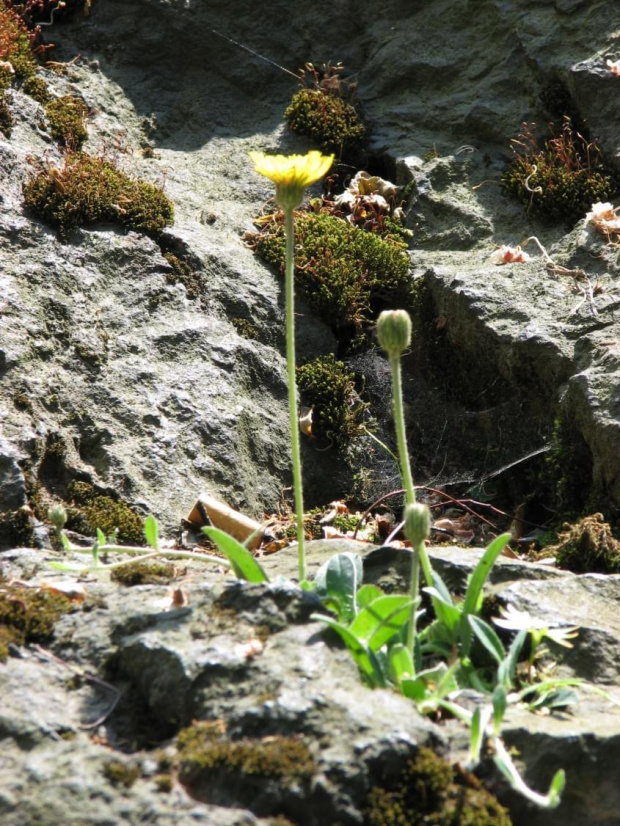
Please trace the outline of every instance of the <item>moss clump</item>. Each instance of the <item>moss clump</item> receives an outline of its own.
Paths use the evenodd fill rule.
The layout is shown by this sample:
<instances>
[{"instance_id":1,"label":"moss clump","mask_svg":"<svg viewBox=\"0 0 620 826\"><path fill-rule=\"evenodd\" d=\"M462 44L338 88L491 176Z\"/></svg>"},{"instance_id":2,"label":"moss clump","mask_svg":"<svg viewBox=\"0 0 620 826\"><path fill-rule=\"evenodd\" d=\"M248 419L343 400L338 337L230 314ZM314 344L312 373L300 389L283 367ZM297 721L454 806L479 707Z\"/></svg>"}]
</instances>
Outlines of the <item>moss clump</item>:
<instances>
[{"instance_id":1,"label":"moss clump","mask_svg":"<svg viewBox=\"0 0 620 826\"><path fill-rule=\"evenodd\" d=\"M620 573L620 542L614 538L609 524L605 522L602 514L596 513L582 519L574 525L565 524L563 531L559 534L559 543L546 549L548 553L555 553L557 565L562 568L578 573L598 573L611 574Z\"/></svg>"},{"instance_id":2,"label":"moss clump","mask_svg":"<svg viewBox=\"0 0 620 826\"><path fill-rule=\"evenodd\" d=\"M169 584L175 577L175 566L171 563L167 563L161 562L157 563L135 562L113 570L110 575L112 580L128 587L147 584Z\"/></svg>"},{"instance_id":3,"label":"moss clump","mask_svg":"<svg viewBox=\"0 0 620 826\"><path fill-rule=\"evenodd\" d=\"M88 133L85 125L88 112L88 108L82 99L77 96L69 95L51 100L45 105L45 112L49 122L52 137L61 144L75 150L79 150L88 137Z\"/></svg>"},{"instance_id":4,"label":"moss clump","mask_svg":"<svg viewBox=\"0 0 620 826\"><path fill-rule=\"evenodd\" d=\"M167 282L173 284L180 282L185 286L187 297L192 300L199 298L204 298L206 291L206 286L203 278L201 274L193 269L186 261L171 252L164 252L163 256L172 268L172 272L166 273L165 277Z\"/></svg>"},{"instance_id":5,"label":"moss clump","mask_svg":"<svg viewBox=\"0 0 620 826\"><path fill-rule=\"evenodd\" d=\"M108 160L79 152L67 151L62 168L41 165L36 175L23 186L25 205L38 217L56 227L61 238L66 239L74 227L107 221L112 222L136 231L156 236L173 221L174 206L161 189L147 182L131 179Z\"/></svg>"},{"instance_id":6,"label":"moss clump","mask_svg":"<svg viewBox=\"0 0 620 826\"><path fill-rule=\"evenodd\" d=\"M54 625L64 613L75 610L74 604L65 596L45 590L6 585L0 585L0 661L4 661L8 653L8 644L13 643L20 645L32 642L45 642L52 636Z\"/></svg>"},{"instance_id":7,"label":"moss clump","mask_svg":"<svg viewBox=\"0 0 620 826\"><path fill-rule=\"evenodd\" d=\"M366 826L510 826L511 821L507 812L490 793L481 788L474 777L457 775L454 769L429 749L421 748L414 760L410 761L393 787L389 789L374 787L369 794L365 820Z\"/></svg>"},{"instance_id":8,"label":"moss clump","mask_svg":"<svg viewBox=\"0 0 620 826\"><path fill-rule=\"evenodd\" d=\"M11 99L11 95L0 92L0 132L8 139L11 135L13 123L13 118L10 107Z\"/></svg>"},{"instance_id":9,"label":"moss clump","mask_svg":"<svg viewBox=\"0 0 620 826\"><path fill-rule=\"evenodd\" d=\"M33 74L26 79L22 87L22 91L44 106L51 100L51 94L47 82L41 77L35 74Z\"/></svg>"},{"instance_id":10,"label":"moss clump","mask_svg":"<svg viewBox=\"0 0 620 826\"><path fill-rule=\"evenodd\" d=\"M79 530L94 534L98 528L108 537L115 535L119 542L139 545L144 543L143 520L122 501L118 501L109 496L97 494L92 485L82 482L72 482L68 488L68 494L76 508L70 509L67 524L67 528L74 530Z\"/></svg>"},{"instance_id":11,"label":"moss clump","mask_svg":"<svg viewBox=\"0 0 620 826\"><path fill-rule=\"evenodd\" d=\"M173 776L169 774L160 774L155 777L154 781L156 788L159 793L168 793L172 791L173 785Z\"/></svg>"},{"instance_id":12,"label":"moss clump","mask_svg":"<svg viewBox=\"0 0 620 826\"><path fill-rule=\"evenodd\" d=\"M402 245L356 227L341 219L330 215L300 212L296 217L296 239L295 276L304 291L311 309L336 329L354 327L359 333L362 325L387 306L409 307L413 299L413 282L409 274L409 258ZM253 237L251 243L262 258L283 270L285 242L283 222L279 219Z\"/></svg>"},{"instance_id":13,"label":"moss clump","mask_svg":"<svg viewBox=\"0 0 620 826\"><path fill-rule=\"evenodd\" d=\"M610 200L620 189L620 178L615 171L603 163L600 151L596 145L574 129L571 119L565 116L561 130L539 144L534 132L534 125L524 123L519 135L513 142L514 160L507 172L502 176L501 185L505 191L513 194L526 205L529 211L553 220L566 219L573 221L583 218L595 202Z\"/></svg>"},{"instance_id":14,"label":"moss clump","mask_svg":"<svg viewBox=\"0 0 620 826\"><path fill-rule=\"evenodd\" d=\"M134 765L128 765L120 761L109 761L104 765L103 772L104 777L115 787L129 789L141 775L140 769Z\"/></svg>"},{"instance_id":15,"label":"moss clump","mask_svg":"<svg viewBox=\"0 0 620 826\"><path fill-rule=\"evenodd\" d=\"M361 432L362 418L367 405L359 402L355 389L354 374L349 371L344 363L335 359L334 355L330 354L313 360L297 368L297 380L300 392L304 401L313 408L312 435L330 440L336 447L346 447L353 438Z\"/></svg>"},{"instance_id":16,"label":"moss clump","mask_svg":"<svg viewBox=\"0 0 620 826\"><path fill-rule=\"evenodd\" d=\"M27 505L14 511L0 513L0 547L14 548L17 547L33 547L35 543L35 539L34 526L32 518L32 511Z\"/></svg>"},{"instance_id":17,"label":"moss clump","mask_svg":"<svg viewBox=\"0 0 620 826\"><path fill-rule=\"evenodd\" d=\"M35 72L36 64L33 54L30 37L26 26L17 12L11 8L4 0L0 0L0 60L10 63L16 77L27 77Z\"/></svg>"},{"instance_id":18,"label":"moss clump","mask_svg":"<svg viewBox=\"0 0 620 826\"><path fill-rule=\"evenodd\" d=\"M296 133L308 136L321 151L334 153L340 158L362 144L366 134L366 128L361 117L353 104L347 101L338 94L334 94L320 89L302 89L294 95L289 106L285 111L284 116L291 130Z\"/></svg>"},{"instance_id":19,"label":"moss clump","mask_svg":"<svg viewBox=\"0 0 620 826\"><path fill-rule=\"evenodd\" d=\"M231 322L240 336L249 339L258 339L258 330L248 319L237 317L230 320Z\"/></svg>"},{"instance_id":20,"label":"moss clump","mask_svg":"<svg viewBox=\"0 0 620 826\"><path fill-rule=\"evenodd\" d=\"M285 786L294 782L309 781L317 769L307 745L303 741L291 737L277 736L259 740L230 741L223 736L219 727L211 722L199 722L179 732L177 743L178 752L177 763L180 781L191 787L205 783L209 775L222 777L222 773L231 777L250 776L263 780L268 778L278 780Z\"/></svg>"}]
</instances>

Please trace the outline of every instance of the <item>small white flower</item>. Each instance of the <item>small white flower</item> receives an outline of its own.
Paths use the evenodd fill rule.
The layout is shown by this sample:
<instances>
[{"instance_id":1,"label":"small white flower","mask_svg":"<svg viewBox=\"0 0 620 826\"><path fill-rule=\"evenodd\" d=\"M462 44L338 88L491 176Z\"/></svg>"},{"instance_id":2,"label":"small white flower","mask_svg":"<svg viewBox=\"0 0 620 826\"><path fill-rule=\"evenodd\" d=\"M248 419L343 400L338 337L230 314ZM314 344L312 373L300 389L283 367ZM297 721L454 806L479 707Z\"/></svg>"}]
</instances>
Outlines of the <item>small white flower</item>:
<instances>
[{"instance_id":1,"label":"small white flower","mask_svg":"<svg viewBox=\"0 0 620 826\"><path fill-rule=\"evenodd\" d=\"M510 604L505 608L501 608L502 618L493 618L493 624L511 631L525 631L529 633L537 633L540 638L547 638L564 647L571 648L572 644L569 640L577 636L578 630L577 626L565 627L549 627L549 624L533 617L526 611L519 611Z\"/></svg>"},{"instance_id":2,"label":"small white flower","mask_svg":"<svg viewBox=\"0 0 620 826\"><path fill-rule=\"evenodd\" d=\"M490 257L493 264L500 265L511 263L523 263L529 261L530 257L529 254L523 251L520 246L513 247L507 245L503 245L494 251Z\"/></svg>"}]
</instances>

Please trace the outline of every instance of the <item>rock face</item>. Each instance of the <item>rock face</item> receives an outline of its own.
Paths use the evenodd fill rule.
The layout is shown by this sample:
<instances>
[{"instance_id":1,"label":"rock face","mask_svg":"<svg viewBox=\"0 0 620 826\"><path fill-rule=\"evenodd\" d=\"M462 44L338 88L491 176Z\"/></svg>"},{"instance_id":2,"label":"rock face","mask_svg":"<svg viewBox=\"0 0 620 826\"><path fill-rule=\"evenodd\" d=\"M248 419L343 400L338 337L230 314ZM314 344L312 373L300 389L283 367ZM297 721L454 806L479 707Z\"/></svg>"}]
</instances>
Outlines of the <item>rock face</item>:
<instances>
[{"instance_id":1,"label":"rock face","mask_svg":"<svg viewBox=\"0 0 620 826\"><path fill-rule=\"evenodd\" d=\"M618 56L618 33L609 28L609 4L598 0L487 0L418 2L347 0L326 5L274 2L251 9L233 0L92 0L92 14L50 28L57 61L82 56L63 76L42 70L55 95L82 94L90 110L88 151L112 157L128 172L162 184L175 205L176 222L157 240L104 225L75 231L66 243L24 211L22 186L32 169L29 155L57 165L63 156L43 129L42 108L18 88L13 89L14 134L0 146L0 514L65 495L70 480L88 481L158 519L171 532L203 488L250 513L274 508L289 480L281 283L241 241L273 192L252 170L248 150L306 151L307 144L284 131L281 115L297 85L289 73L309 61L341 60L356 77L371 132L368 166L411 187L412 274L425 285L412 352L406 368L410 439L429 477L505 486L516 501L541 484L541 460L553 449L579 504L594 500L611 520L620 504L620 420L618 409L617 253L588 225L544 225L502 194L497 183L510 158L507 144L523 120L545 122L550 117L539 97L549 82L562 84L611 163L618 159L617 100L620 81L604 64ZM166 761L153 753L193 719L224 722L232 739L285 736L306 741L317 767L310 792L288 789L285 814L298 823L363 823L368 792L377 781L393 778L422 744L464 761L468 740L460 728L423 721L400 696L364 690L348 657L308 618L317 605L290 585L241 588L207 565L188 575L189 606L170 611L165 589L149 586L127 592L106 584L90 588L99 602L60 619L48 651L15 648L0 669L0 819L9 826L27 824L266 824L275 793L263 811L246 799L199 802L175 781L171 793L158 792ZM553 813L537 811L489 775L517 826L576 826L620 823L615 766L620 724L615 704L587 692L575 717L510 712L505 737L519 751L528 784L543 790L559 765L567 769L568 785L563 804ZM576 576L506 561L494 573L495 593L542 618L581 626L579 643L564 656L563 670L603 687L616 702L620 658L616 577ZM345 477L337 457L306 445L305 478L309 503L341 496ZM499 267L489 260L495 245L520 243L534 234L559 266L582 269L601 289L588 301L585 282L548 267L534 245L530 262ZM299 357L335 352L336 339L298 300ZM349 364L365 374L380 418L389 416L385 361L373 352L349 357ZM368 553L366 578L399 588L408 578L406 555L379 550ZM41 552L10 550L0 557L3 576L44 578ZM443 577L458 591L472 566L468 551L451 549L434 556ZM139 770L133 786L118 790L105 775L110 759ZM267 561L273 575L294 576L295 560L277 556ZM310 571L337 548L314 548ZM377 465L384 489L394 468ZM45 531L35 522L34 539L45 545Z\"/></svg>"}]
</instances>

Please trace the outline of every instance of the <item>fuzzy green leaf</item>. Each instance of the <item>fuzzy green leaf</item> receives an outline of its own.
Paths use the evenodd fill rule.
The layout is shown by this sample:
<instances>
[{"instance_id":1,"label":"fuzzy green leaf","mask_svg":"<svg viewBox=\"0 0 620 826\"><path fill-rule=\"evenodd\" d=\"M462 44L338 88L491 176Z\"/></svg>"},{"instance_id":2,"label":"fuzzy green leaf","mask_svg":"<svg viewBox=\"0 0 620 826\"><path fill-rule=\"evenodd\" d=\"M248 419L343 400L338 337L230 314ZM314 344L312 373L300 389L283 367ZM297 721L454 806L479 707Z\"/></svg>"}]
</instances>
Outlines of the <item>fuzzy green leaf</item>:
<instances>
[{"instance_id":1,"label":"fuzzy green leaf","mask_svg":"<svg viewBox=\"0 0 620 826\"><path fill-rule=\"evenodd\" d=\"M469 615L468 620L476 637L495 660L499 664L506 656L506 652L500 638L491 626L483 620L474 615Z\"/></svg>"},{"instance_id":2,"label":"fuzzy green leaf","mask_svg":"<svg viewBox=\"0 0 620 826\"><path fill-rule=\"evenodd\" d=\"M144 533L147 544L155 550L159 550L158 525L157 520L153 515L149 515L145 520L144 529Z\"/></svg>"},{"instance_id":3,"label":"fuzzy green leaf","mask_svg":"<svg viewBox=\"0 0 620 826\"><path fill-rule=\"evenodd\" d=\"M413 601L406 596L392 595L384 595L374 600L361 610L350 625L351 632L368 644L370 650L377 651L401 630L409 622Z\"/></svg>"}]
</instances>

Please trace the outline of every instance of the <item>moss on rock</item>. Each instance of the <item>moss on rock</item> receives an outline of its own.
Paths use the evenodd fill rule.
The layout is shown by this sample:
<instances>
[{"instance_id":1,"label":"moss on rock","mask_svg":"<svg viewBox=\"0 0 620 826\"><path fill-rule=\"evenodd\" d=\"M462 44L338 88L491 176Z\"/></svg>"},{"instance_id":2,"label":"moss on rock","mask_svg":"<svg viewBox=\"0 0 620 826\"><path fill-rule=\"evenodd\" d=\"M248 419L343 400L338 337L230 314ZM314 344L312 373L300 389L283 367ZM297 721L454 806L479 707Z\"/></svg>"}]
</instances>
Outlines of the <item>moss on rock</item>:
<instances>
[{"instance_id":1,"label":"moss on rock","mask_svg":"<svg viewBox=\"0 0 620 826\"><path fill-rule=\"evenodd\" d=\"M355 106L339 95L319 89L302 89L294 95L289 106L284 113L284 117L292 131L309 137L318 148L325 152L333 152L340 158L352 149L361 145L366 135L366 128L362 119Z\"/></svg>"},{"instance_id":2,"label":"moss on rock","mask_svg":"<svg viewBox=\"0 0 620 826\"><path fill-rule=\"evenodd\" d=\"M34 74L27 78L23 84L22 89L23 92L44 106L51 100L51 94L47 83L41 76Z\"/></svg>"},{"instance_id":3,"label":"moss on rock","mask_svg":"<svg viewBox=\"0 0 620 826\"><path fill-rule=\"evenodd\" d=\"M565 116L561 130L539 144L530 125L524 123L520 133L513 143L515 159L501 181L502 189L513 194L533 212L552 220L566 219L573 221L584 218L594 202L607 201L620 191L620 176L603 162L600 151L594 142L590 141L574 128L570 118Z\"/></svg>"},{"instance_id":4,"label":"moss on rock","mask_svg":"<svg viewBox=\"0 0 620 826\"><path fill-rule=\"evenodd\" d=\"M8 647L10 643L21 645L32 642L46 642L53 634L54 625L63 614L74 609L74 604L65 596L48 590L0 584L0 661L5 661L8 654Z\"/></svg>"},{"instance_id":5,"label":"moss on rock","mask_svg":"<svg viewBox=\"0 0 620 826\"><path fill-rule=\"evenodd\" d=\"M574 525L566 524L564 531L559 534L560 542L554 546L549 546L546 550L550 553L555 553L557 565L562 568L578 573L603 573L607 574L620 573L620 542L614 538L609 524L605 522L602 514L596 513L582 519Z\"/></svg>"},{"instance_id":6,"label":"moss on rock","mask_svg":"<svg viewBox=\"0 0 620 826\"><path fill-rule=\"evenodd\" d=\"M110 574L112 580L128 587L147 584L169 584L175 576L175 567L172 563L160 562L149 563L147 562L134 562L115 569Z\"/></svg>"},{"instance_id":7,"label":"moss on rock","mask_svg":"<svg viewBox=\"0 0 620 826\"><path fill-rule=\"evenodd\" d=\"M182 730L177 737L177 766L180 780L200 800L216 787L240 789L241 783L248 794L254 796L252 789L269 781L273 781L283 790L295 783L308 783L316 771L316 767L308 747L304 741L295 737L277 736L261 739L228 740L219 721L202 721ZM270 814L287 813L274 811Z\"/></svg>"},{"instance_id":8,"label":"moss on rock","mask_svg":"<svg viewBox=\"0 0 620 826\"><path fill-rule=\"evenodd\" d=\"M68 511L67 528L93 534L99 529L108 537L116 534L117 540L129 544L144 544L144 523L141 517L129 508L124 502L116 500L109 496L98 494L91 484L83 482L72 482L68 487L68 494L75 506Z\"/></svg>"},{"instance_id":9,"label":"moss on rock","mask_svg":"<svg viewBox=\"0 0 620 826\"><path fill-rule=\"evenodd\" d=\"M296 280L302 287L312 310L336 329L354 327L357 331L383 309L396 306L408 308L413 300L413 283L409 273L409 257L401 244L358 228L339 218L321 213L299 212L295 223L296 243L295 272ZM279 219L252 238L252 244L263 259L283 270L285 242L283 222Z\"/></svg>"},{"instance_id":10,"label":"moss on rock","mask_svg":"<svg viewBox=\"0 0 620 826\"><path fill-rule=\"evenodd\" d=\"M360 433L363 414L367 406L357 399L354 381L354 374L349 371L344 363L336 360L334 355L330 354L313 360L297 368L297 380L300 392L304 401L313 408L312 435L332 441L336 447L346 447L354 437Z\"/></svg>"},{"instance_id":11,"label":"moss on rock","mask_svg":"<svg viewBox=\"0 0 620 826\"><path fill-rule=\"evenodd\" d=\"M147 182L131 179L108 160L79 152L67 151L62 168L41 164L39 170L24 186L24 198L26 206L38 217L56 228L61 238L66 240L70 232L76 227L105 221L115 223L133 230L155 236L173 222L174 206L161 189Z\"/></svg>"},{"instance_id":12,"label":"moss on rock","mask_svg":"<svg viewBox=\"0 0 620 826\"><path fill-rule=\"evenodd\" d=\"M45 106L45 112L50 124L50 130L53 138L61 144L75 150L79 150L88 138L88 133L85 124L89 109L80 97L72 95L67 95L49 101Z\"/></svg>"},{"instance_id":13,"label":"moss on rock","mask_svg":"<svg viewBox=\"0 0 620 826\"><path fill-rule=\"evenodd\" d=\"M511 821L507 811L491 794L482 788L473 776L458 774L451 766L429 749L421 748L415 758L408 763L396 783L387 788L377 786L370 791L365 817L365 826L510 826Z\"/></svg>"}]
</instances>

